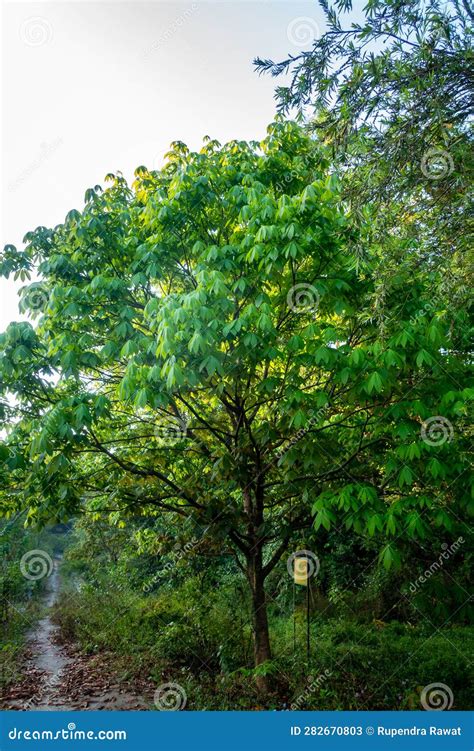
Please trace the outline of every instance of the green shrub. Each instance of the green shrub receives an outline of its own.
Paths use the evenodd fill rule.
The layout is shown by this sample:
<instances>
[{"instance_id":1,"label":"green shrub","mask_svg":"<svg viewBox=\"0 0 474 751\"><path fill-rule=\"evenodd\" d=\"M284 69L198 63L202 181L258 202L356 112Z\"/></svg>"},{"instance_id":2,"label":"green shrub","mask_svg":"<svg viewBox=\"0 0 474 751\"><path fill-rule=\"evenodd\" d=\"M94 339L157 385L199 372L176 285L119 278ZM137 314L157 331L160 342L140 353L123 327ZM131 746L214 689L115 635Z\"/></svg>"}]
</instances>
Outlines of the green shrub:
<instances>
[{"instance_id":1,"label":"green shrub","mask_svg":"<svg viewBox=\"0 0 474 751\"><path fill-rule=\"evenodd\" d=\"M281 669L297 678L292 686L291 704L302 698L298 704L300 709L390 710L399 709L420 709L420 694L423 687L432 683L445 683L454 694L454 709L470 709L469 680L470 663L468 657L474 645L474 628L457 627L430 635L427 631L396 623L378 628L354 623L333 623L329 620L317 633L313 630L313 656L307 669L301 672L301 660L282 659Z\"/></svg>"}]
</instances>

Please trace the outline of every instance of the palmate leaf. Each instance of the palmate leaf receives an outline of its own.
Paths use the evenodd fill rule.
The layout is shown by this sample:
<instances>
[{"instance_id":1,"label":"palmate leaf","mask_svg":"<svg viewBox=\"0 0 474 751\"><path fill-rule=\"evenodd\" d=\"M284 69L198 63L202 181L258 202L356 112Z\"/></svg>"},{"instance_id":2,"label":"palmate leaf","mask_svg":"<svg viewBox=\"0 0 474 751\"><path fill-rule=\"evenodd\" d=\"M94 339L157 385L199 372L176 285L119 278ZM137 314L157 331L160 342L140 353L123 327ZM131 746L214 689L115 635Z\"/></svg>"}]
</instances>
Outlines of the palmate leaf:
<instances>
[{"instance_id":1,"label":"palmate leaf","mask_svg":"<svg viewBox=\"0 0 474 751\"><path fill-rule=\"evenodd\" d=\"M395 547L391 544L387 544L382 550L380 555L380 559L383 565L386 570L390 570L392 567L397 568L400 566L400 557L398 552Z\"/></svg>"},{"instance_id":2,"label":"palmate leaf","mask_svg":"<svg viewBox=\"0 0 474 751\"><path fill-rule=\"evenodd\" d=\"M383 382L380 373L374 371L370 376L367 381L366 389L369 394L373 393L371 392L380 393L383 389Z\"/></svg>"},{"instance_id":3,"label":"palmate leaf","mask_svg":"<svg viewBox=\"0 0 474 751\"><path fill-rule=\"evenodd\" d=\"M261 144L235 142L194 153L177 144L163 170L139 171L133 188L120 175L102 192L94 190L82 212L72 213L63 225L30 233L25 251L5 250L6 274L27 267L49 291L48 304L34 328L29 323L13 324L0 339L0 389L15 398L9 412L8 461L21 457L0 488L1 505L11 503L12 489L21 486L21 504L34 510L32 518L55 509L60 515L89 508L82 488L95 497L94 514L110 505L110 483L118 490L113 502L120 520L133 513L150 520L165 514L183 537L195 526L206 531L210 546L231 550L250 568L257 549L265 576L305 530L312 528L318 540L340 528L383 547L390 535L400 547L446 524L439 512L447 501L461 520L467 506L467 484L462 481L466 460L467 371L471 356L463 346L445 350L453 324L433 303L430 314L416 317L421 301L428 300L434 272L426 273L412 245L395 233L385 240L399 257L389 288L380 290L383 248L372 243L369 225L355 230L328 159L329 150L295 123L277 120ZM452 421L455 439L438 448L423 442L421 424L434 414ZM360 265L355 240L360 231L365 248L364 265ZM386 300L382 327L373 297ZM396 556L391 547L380 563L391 565ZM363 221L370 225L373 214L366 210ZM67 460L48 469L58 455ZM440 336L430 336L434 319ZM424 525L416 520L422 509Z\"/></svg>"}]
</instances>

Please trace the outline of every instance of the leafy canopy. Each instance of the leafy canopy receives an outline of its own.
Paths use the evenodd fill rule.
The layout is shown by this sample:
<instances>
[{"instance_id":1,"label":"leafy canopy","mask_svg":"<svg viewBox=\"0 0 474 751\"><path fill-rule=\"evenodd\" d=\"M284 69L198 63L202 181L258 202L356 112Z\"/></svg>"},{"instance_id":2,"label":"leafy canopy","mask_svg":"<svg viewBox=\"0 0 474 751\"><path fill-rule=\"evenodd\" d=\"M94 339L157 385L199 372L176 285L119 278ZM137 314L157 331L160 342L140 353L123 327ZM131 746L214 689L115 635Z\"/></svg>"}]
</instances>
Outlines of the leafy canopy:
<instances>
[{"instance_id":1,"label":"leafy canopy","mask_svg":"<svg viewBox=\"0 0 474 751\"><path fill-rule=\"evenodd\" d=\"M312 48L278 62L260 58L255 61L257 70L277 76L290 73L290 85L277 87L276 96L281 111L316 112L312 126L333 146L342 171L351 178L345 181L345 194L359 212L368 203L375 203L376 211L371 218L382 238L390 228L408 223L408 233L424 236L431 260L438 257L449 266L454 252L468 253L472 234L472 196L473 152L472 135L474 56L472 35L474 16L471 5L466 0L408 0L368 0L363 10L363 20L354 20L352 0L319 0L326 22L326 30L314 42ZM454 276L463 275L458 261Z\"/></svg>"},{"instance_id":2,"label":"leafy canopy","mask_svg":"<svg viewBox=\"0 0 474 751\"><path fill-rule=\"evenodd\" d=\"M26 249L4 248L0 269L5 276L38 274L38 281L23 288L22 306L38 319L35 326L13 322L0 338L0 374L8 436L1 447L1 508L6 514L27 506L30 519L65 518L82 509L118 520L128 513L153 517L167 512L184 521L178 532L209 537L212 544L247 558L262 554L267 575L299 530L313 523L327 529L341 523L361 534L421 539L435 526L455 530L468 502L465 437L468 356L461 346L452 349L449 310L432 306L429 277L417 266L417 246L405 245L385 304L389 313L382 328L375 314L377 255L369 252L362 268L356 261L353 226L325 149L293 122L277 121L261 143L207 141L199 153L191 153L184 144L175 141L160 172L138 167L132 188L120 175L108 175L109 187L88 189L83 211L71 210L63 223L51 230L41 226L26 236ZM453 427L452 440L426 442L421 435L422 422L439 415ZM397 555L390 544L382 552L387 566Z\"/></svg>"}]
</instances>

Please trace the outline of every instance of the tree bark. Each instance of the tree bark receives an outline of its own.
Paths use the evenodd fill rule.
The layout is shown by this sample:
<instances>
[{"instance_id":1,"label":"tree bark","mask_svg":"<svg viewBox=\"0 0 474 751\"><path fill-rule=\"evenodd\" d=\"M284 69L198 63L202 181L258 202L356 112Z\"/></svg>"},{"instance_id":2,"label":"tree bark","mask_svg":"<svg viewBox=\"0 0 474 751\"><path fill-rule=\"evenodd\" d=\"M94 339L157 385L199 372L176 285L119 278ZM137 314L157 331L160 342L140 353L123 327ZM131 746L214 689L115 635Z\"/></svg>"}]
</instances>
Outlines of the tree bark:
<instances>
[{"instance_id":1,"label":"tree bark","mask_svg":"<svg viewBox=\"0 0 474 751\"><path fill-rule=\"evenodd\" d=\"M271 659L271 650L268 623L266 600L264 585L265 578L263 570L261 548L257 548L248 559L247 564L247 573L250 585L252 598L254 660L255 668ZM268 677L260 675L256 677L256 682L258 690L263 693L268 693L269 688Z\"/></svg>"}]
</instances>

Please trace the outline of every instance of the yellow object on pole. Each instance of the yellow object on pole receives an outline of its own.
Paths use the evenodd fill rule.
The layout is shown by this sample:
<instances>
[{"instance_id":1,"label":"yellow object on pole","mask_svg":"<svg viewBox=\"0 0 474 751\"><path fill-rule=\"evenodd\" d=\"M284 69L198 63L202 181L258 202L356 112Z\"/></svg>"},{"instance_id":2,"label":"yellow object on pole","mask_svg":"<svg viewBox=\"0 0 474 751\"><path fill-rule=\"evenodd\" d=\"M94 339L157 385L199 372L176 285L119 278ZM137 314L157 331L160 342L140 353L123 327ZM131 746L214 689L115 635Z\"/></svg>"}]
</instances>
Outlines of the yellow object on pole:
<instances>
[{"instance_id":1,"label":"yellow object on pole","mask_svg":"<svg viewBox=\"0 0 474 751\"><path fill-rule=\"evenodd\" d=\"M293 562L294 576L294 580L295 584L304 586L308 586L308 582L310 574L309 571L309 560L305 557L295 557Z\"/></svg>"}]
</instances>

